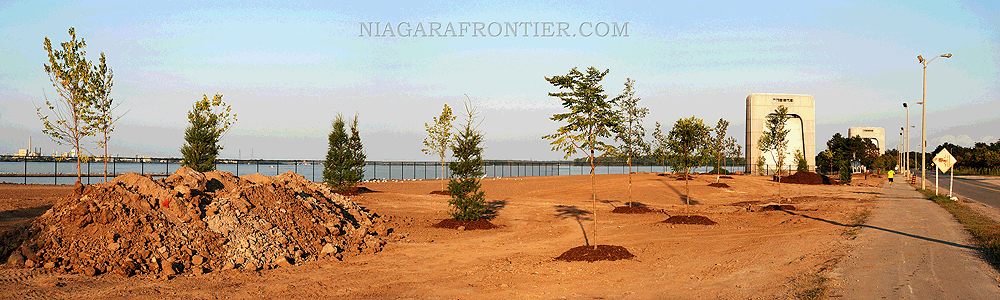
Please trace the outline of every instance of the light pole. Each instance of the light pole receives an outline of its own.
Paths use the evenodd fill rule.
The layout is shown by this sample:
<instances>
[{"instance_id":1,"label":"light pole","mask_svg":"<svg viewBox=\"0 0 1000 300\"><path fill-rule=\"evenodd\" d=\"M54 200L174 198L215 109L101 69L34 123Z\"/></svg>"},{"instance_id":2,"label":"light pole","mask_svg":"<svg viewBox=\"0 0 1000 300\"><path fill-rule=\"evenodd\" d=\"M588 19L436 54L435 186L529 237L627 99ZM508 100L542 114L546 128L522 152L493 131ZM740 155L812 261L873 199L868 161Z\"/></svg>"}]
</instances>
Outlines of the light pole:
<instances>
[{"instance_id":1,"label":"light pole","mask_svg":"<svg viewBox=\"0 0 1000 300\"><path fill-rule=\"evenodd\" d=\"M905 166L906 174L909 180L910 173L909 166L909 155L908 142L909 140L908 131L910 127L909 122L909 117L908 104L904 102L903 106L906 110L906 125L904 128L904 142L905 142L903 151L905 151L904 160L905 158Z\"/></svg>"},{"instance_id":2,"label":"light pole","mask_svg":"<svg viewBox=\"0 0 1000 300\"><path fill-rule=\"evenodd\" d=\"M924 179L926 178L926 103L926 72L927 66L930 62L939 57L949 58L953 55L949 53L936 56L929 60L925 60L922 56L918 55L918 60L923 66L923 101L921 102L922 106L922 130L921 134L922 140L921 148L922 152L922 160L921 165L922 169L921 188L926 189L926 184Z\"/></svg>"}]
</instances>

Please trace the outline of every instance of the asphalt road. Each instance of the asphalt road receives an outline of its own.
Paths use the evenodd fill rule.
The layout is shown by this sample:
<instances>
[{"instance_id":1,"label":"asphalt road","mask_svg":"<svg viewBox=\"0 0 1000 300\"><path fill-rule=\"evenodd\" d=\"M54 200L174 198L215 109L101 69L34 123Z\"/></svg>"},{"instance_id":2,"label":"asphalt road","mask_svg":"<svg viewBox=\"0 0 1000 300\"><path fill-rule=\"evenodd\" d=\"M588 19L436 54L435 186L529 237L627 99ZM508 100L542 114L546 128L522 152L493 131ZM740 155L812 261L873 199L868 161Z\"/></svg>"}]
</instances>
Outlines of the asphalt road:
<instances>
[{"instance_id":1,"label":"asphalt road","mask_svg":"<svg viewBox=\"0 0 1000 300\"><path fill-rule=\"evenodd\" d=\"M960 175L954 177L954 184L952 187L952 195L962 198L966 198L1000 209L1000 177L996 176L982 176ZM951 182L950 176L945 174L939 174L938 181L939 193L947 195L949 186ZM928 183L933 184L935 178L933 173L928 173ZM932 184L929 188L933 188Z\"/></svg>"},{"instance_id":2,"label":"asphalt road","mask_svg":"<svg viewBox=\"0 0 1000 300\"><path fill-rule=\"evenodd\" d=\"M855 239L850 242L855 246L830 274L837 282L829 295L842 299L1000 299L1000 284L997 280L1000 274L981 258L980 249L960 224L946 211L917 192L906 183L883 188L876 208Z\"/></svg>"}]
</instances>

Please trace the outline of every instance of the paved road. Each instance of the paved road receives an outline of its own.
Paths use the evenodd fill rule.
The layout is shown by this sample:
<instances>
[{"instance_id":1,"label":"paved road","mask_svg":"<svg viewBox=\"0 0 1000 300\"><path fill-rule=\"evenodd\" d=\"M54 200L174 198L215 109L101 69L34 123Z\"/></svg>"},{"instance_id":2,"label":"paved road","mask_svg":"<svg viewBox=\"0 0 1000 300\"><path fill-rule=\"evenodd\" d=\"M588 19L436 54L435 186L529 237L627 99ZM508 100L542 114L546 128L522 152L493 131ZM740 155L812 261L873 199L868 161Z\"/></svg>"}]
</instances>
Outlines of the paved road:
<instances>
[{"instance_id":1,"label":"paved road","mask_svg":"<svg viewBox=\"0 0 1000 300\"><path fill-rule=\"evenodd\" d=\"M950 214L931 201L927 200L908 185L896 183L893 187L884 187L877 206L865 226L851 243L855 246L830 274L836 281L830 295L842 295L844 299L1000 299L1000 273L980 258L979 248L973 243L971 238Z\"/></svg>"},{"instance_id":2,"label":"paved road","mask_svg":"<svg viewBox=\"0 0 1000 300\"><path fill-rule=\"evenodd\" d=\"M995 208L1000 209L1000 181L1000 177L994 176L977 176L963 175L954 177L954 185L952 188L953 195L963 198L968 198ZM950 178L942 174L939 179L939 192L947 195L950 182ZM929 182L934 182L934 176L928 175Z\"/></svg>"}]
</instances>

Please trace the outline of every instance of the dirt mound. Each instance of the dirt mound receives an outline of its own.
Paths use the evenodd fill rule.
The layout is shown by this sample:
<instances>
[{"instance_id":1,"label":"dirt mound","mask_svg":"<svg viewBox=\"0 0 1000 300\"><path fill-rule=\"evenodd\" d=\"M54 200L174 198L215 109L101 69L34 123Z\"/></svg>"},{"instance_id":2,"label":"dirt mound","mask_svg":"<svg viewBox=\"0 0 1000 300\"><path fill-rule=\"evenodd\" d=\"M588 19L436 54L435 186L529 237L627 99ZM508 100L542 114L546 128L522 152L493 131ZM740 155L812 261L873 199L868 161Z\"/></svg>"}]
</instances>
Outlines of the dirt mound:
<instances>
[{"instance_id":1,"label":"dirt mound","mask_svg":"<svg viewBox=\"0 0 1000 300\"><path fill-rule=\"evenodd\" d=\"M640 214L651 213L655 212L655 211L645 206L616 206L612 211L612 213L631 214Z\"/></svg>"},{"instance_id":2,"label":"dirt mound","mask_svg":"<svg viewBox=\"0 0 1000 300\"><path fill-rule=\"evenodd\" d=\"M447 191L436 190L431 192L428 194L435 195L441 195L450 196L450 193Z\"/></svg>"},{"instance_id":3,"label":"dirt mound","mask_svg":"<svg viewBox=\"0 0 1000 300\"><path fill-rule=\"evenodd\" d=\"M786 211L791 211L796 210L794 206L792 205L784 205L773 204L769 205L761 206L760 211L779 211L777 210Z\"/></svg>"},{"instance_id":4,"label":"dirt mound","mask_svg":"<svg viewBox=\"0 0 1000 300\"><path fill-rule=\"evenodd\" d=\"M802 184L819 185L823 184L830 185L840 185L839 181L832 179L828 176L812 172L805 171L801 171L789 176L781 176L781 183L789 183Z\"/></svg>"},{"instance_id":5,"label":"dirt mound","mask_svg":"<svg viewBox=\"0 0 1000 300\"><path fill-rule=\"evenodd\" d=\"M388 218L383 218L334 193L324 184L311 182L300 175L290 172L272 177L257 174L236 177L229 173L217 171L202 173L183 167L167 178L156 180L134 173L122 175L107 183L89 186L64 198L32 223L28 237L20 246L21 254L35 265L67 272L91 275L114 272L118 275L200 273L223 269L265 269L324 258L380 251L392 230Z\"/></svg>"},{"instance_id":6,"label":"dirt mound","mask_svg":"<svg viewBox=\"0 0 1000 300\"><path fill-rule=\"evenodd\" d=\"M706 217L697 215L685 216L679 216L672 216L665 220L660 223L677 224L682 224L705 225L714 225L718 223Z\"/></svg>"},{"instance_id":7,"label":"dirt mound","mask_svg":"<svg viewBox=\"0 0 1000 300\"><path fill-rule=\"evenodd\" d=\"M711 183L707 186L713 187L726 188L730 187L728 184L719 182L721 183Z\"/></svg>"},{"instance_id":8,"label":"dirt mound","mask_svg":"<svg viewBox=\"0 0 1000 300\"><path fill-rule=\"evenodd\" d=\"M612 261L624 259L629 259L635 257L625 248L620 246L608 245L597 245L595 250L595 246L581 246L575 247L563 253L554 259L571 262L574 261L586 261L590 262L599 261Z\"/></svg>"},{"instance_id":9,"label":"dirt mound","mask_svg":"<svg viewBox=\"0 0 1000 300\"><path fill-rule=\"evenodd\" d=\"M482 219L471 221L467 221L452 219L445 219L431 226L437 228L457 229L470 230L485 230L494 229L500 227L493 224L488 220Z\"/></svg>"}]
</instances>

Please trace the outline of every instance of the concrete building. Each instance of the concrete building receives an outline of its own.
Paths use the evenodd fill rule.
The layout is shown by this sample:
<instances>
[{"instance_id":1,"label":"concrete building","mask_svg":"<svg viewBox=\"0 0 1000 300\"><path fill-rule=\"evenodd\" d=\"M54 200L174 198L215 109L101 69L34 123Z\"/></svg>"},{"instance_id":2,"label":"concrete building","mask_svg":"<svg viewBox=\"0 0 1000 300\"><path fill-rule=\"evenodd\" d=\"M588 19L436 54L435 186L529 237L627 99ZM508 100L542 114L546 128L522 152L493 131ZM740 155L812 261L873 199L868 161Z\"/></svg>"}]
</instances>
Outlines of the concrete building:
<instances>
[{"instance_id":1,"label":"concrete building","mask_svg":"<svg viewBox=\"0 0 1000 300\"><path fill-rule=\"evenodd\" d=\"M885 132L884 128L878 127L850 127L848 131L848 137L858 136L873 143L878 146L879 154L885 153Z\"/></svg>"},{"instance_id":2,"label":"concrete building","mask_svg":"<svg viewBox=\"0 0 1000 300\"><path fill-rule=\"evenodd\" d=\"M757 163L759 157L763 157L765 161L765 170L776 170L776 164L769 152L763 152L758 148L757 143L765 128L765 119L782 105L788 108L789 118L785 125L790 131L787 137L789 142L782 169L795 169L795 152L804 151L806 160L811 169L815 168L816 143L815 138L815 100L811 95L754 93L747 96L746 103L746 151L745 155L748 174L758 174Z\"/></svg>"}]
</instances>

